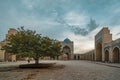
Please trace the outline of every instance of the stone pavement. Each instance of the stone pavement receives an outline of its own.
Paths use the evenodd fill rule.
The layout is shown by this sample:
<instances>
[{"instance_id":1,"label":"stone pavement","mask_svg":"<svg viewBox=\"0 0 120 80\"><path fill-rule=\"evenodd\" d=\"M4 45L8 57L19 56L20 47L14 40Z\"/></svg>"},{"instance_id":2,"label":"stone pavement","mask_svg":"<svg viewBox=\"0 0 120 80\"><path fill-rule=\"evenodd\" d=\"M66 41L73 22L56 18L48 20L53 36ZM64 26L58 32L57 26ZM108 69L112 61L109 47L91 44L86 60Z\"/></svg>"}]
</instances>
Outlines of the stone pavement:
<instances>
[{"instance_id":1,"label":"stone pavement","mask_svg":"<svg viewBox=\"0 0 120 80\"><path fill-rule=\"evenodd\" d=\"M51 61L54 62L58 63L55 65L57 66L55 66L51 68L41 69L14 69L7 71L0 71L0 80L120 80L120 68L116 67L107 66L104 64L100 64L100 62L83 61L79 60L81 61L73 60L75 61ZM50 61L41 61L44 62L52 62ZM118 64L111 64L114 65L120 65Z\"/></svg>"},{"instance_id":2,"label":"stone pavement","mask_svg":"<svg viewBox=\"0 0 120 80\"><path fill-rule=\"evenodd\" d=\"M101 62L93 62L92 60L92 62L97 64L104 65L111 67L113 67L120 68L120 63L109 63L105 62L107 63Z\"/></svg>"}]
</instances>

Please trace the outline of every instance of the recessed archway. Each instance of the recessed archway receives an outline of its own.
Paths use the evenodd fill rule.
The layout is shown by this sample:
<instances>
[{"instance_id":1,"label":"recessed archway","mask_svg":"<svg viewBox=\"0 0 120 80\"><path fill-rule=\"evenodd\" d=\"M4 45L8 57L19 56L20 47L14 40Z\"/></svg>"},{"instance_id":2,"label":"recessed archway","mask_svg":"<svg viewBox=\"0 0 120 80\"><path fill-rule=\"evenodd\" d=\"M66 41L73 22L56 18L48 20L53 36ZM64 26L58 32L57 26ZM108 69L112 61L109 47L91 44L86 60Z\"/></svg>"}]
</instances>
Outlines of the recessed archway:
<instances>
[{"instance_id":1,"label":"recessed archway","mask_svg":"<svg viewBox=\"0 0 120 80\"><path fill-rule=\"evenodd\" d=\"M69 47L68 46L64 46L63 49L63 54L65 54L68 61L70 59L70 55L71 51Z\"/></svg>"},{"instance_id":2,"label":"recessed archway","mask_svg":"<svg viewBox=\"0 0 120 80\"><path fill-rule=\"evenodd\" d=\"M74 55L74 60L76 60L76 55Z\"/></svg>"},{"instance_id":3,"label":"recessed archway","mask_svg":"<svg viewBox=\"0 0 120 80\"><path fill-rule=\"evenodd\" d=\"M109 60L109 51L107 49L105 52L105 62L108 62Z\"/></svg>"},{"instance_id":4,"label":"recessed archway","mask_svg":"<svg viewBox=\"0 0 120 80\"><path fill-rule=\"evenodd\" d=\"M78 55L78 60L80 60L80 55Z\"/></svg>"},{"instance_id":5,"label":"recessed archway","mask_svg":"<svg viewBox=\"0 0 120 80\"><path fill-rule=\"evenodd\" d=\"M120 62L120 52L118 47L115 47L113 50L113 62L118 63Z\"/></svg>"},{"instance_id":6,"label":"recessed archway","mask_svg":"<svg viewBox=\"0 0 120 80\"><path fill-rule=\"evenodd\" d=\"M93 52L92 57L93 62L95 59L95 54Z\"/></svg>"},{"instance_id":7,"label":"recessed archway","mask_svg":"<svg viewBox=\"0 0 120 80\"><path fill-rule=\"evenodd\" d=\"M102 61L102 44L100 43L99 42L96 46L96 61Z\"/></svg>"}]
</instances>

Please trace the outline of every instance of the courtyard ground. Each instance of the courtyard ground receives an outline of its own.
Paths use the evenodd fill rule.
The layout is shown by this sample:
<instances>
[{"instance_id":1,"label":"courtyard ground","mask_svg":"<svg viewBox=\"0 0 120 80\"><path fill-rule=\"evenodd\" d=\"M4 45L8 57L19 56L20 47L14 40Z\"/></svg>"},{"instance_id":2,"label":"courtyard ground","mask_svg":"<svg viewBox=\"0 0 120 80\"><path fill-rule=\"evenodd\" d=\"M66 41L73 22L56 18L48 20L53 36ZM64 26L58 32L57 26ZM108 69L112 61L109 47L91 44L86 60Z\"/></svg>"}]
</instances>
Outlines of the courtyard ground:
<instances>
[{"instance_id":1,"label":"courtyard ground","mask_svg":"<svg viewBox=\"0 0 120 80\"><path fill-rule=\"evenodd\" d=\"M21 69L17 68L19 64L25 64L28 62L21 61L23 62L2 63L0 63L0 80L120 80L120 64L110 64L97 62L85 61L77 61L73 60L75 61L40 61L43 62L54 62L58 63L54 66L50 68L36 69ZM32 61L31 63L33 63Z\"/></svg>"}]
</instances>

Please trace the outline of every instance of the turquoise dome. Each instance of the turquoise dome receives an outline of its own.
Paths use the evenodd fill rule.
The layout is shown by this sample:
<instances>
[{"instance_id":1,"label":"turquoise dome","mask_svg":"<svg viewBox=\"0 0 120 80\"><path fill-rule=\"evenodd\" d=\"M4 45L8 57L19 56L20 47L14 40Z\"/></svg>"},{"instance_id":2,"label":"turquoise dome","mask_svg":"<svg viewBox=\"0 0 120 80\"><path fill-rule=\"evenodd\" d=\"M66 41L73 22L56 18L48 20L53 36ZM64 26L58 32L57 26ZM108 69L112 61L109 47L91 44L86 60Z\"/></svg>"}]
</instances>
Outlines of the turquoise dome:
<instances>
[{"instance_id":1,"label":"turquoise dome","mask_svg":"<svg viewBox=\"0 0 120 80\"><path fill-rule=\"evenodd\" d=\"M71 40L67 38L63 41L66 43L70 43L71 41Z\"/></svg>"}]
</instances>

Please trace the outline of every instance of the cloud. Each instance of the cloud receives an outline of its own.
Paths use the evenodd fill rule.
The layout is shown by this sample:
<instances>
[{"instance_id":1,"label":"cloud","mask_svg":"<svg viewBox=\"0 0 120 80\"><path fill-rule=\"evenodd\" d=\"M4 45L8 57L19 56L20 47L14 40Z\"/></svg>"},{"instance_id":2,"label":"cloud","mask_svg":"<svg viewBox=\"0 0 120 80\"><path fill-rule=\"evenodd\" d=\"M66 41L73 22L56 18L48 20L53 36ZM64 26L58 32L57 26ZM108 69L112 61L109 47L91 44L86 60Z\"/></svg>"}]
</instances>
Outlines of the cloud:
<instances>
[{"instance_id":1,"label":"cloud","mask_svg":"<svg viewBox=\"0 0 120 80\"><path fill-rule=\"evenodd\" d=\"M76 35L80 35L85 36L87 35L92 31L98 27L99 27L95 20L91 19L89 20L91 21L87 21L90 19L86 16L81 14L79 14L75 12L68 12L70 13L66 14L64 18L57 18L56 20L57 22L66 26Z\"/></svg>"},{"instance_id":2,"label":"cloud","mask_svg":"<svg viewBox=\"0 0 120 80\"><path fill-rule=\"evenodd\" d=\"M76 35L75 34L70 32L69 30L68 32L64 32L64 36L66 36L70 39L72 40L70 41L74 41L74 53L78 53L81 54L88 51L92 49L94 49L94 35L92 34L86 36Z\"/></svg>"},{"instance_id":3,"label":"cloud","mask_svg":"<svg viewBox=\"0 0 120 80\"><path fill-rule=\"evenodd\" d=\"M72 25L78 26L77 25L82 27L83 26L87 23L85 22L88 22L88 18L89 20L88 16L85 16L85 14L79 13L72 11L68 13L67 13L64 18L64 20L65 20L67 24Z\"/></svg>"},{"instance_id":4,"label":"cloud","mask_svg":"<svg viewBox=\"0 0 120 80\"><path fill-rule=\"evenodd\" d=\"M116 25L111 27L110 26L110 31L112 35L114 41L115 40L117 39L120 38L120 34L119 36L120 30L120 25Z\"/></svg>"},{"instance_id":5,"label":"cloud","mask_svg":"<svg viewBox=\"0 0 120 80\"><path fill-rule=\"evenodd\" d=\"M116 34L116 35L120 35L120 32Z\"/></svg>"},{"instance_id":6,"label":"cloud","mask_svg":"<svg viewBox=\"0 0 120 80\"><path fill-rule=\"evenodd\" d=\"M87 22L85 26L84 24L84 28L82 28L78 26L76 26L72 27L72 29L76 35L80 35L85 36L89 34L91 32L98 27L99 27L97 23L96 25L96 21L92 19L90 19L90 21L87 25Z\"/></svg>"},{"instance_id":7,"label":"cloud","mask_svg":"<svg viewBox=\"0 0 120 80\"><path fill-rule=\"evenodd\" d=\"M70 26L71 30L75 35L79 35L86 36L88 33L87 29L76 26Z\"/></svg>"},{"instance_id":8,"label":"cloud","mask_svg":"<svg viewBox=\"0 0 120 80\"><path fill-rule=\"evenodd\" d=\"M70 39L73 41L74 41L75 49L75 53L82 53L90 50L94 48L94 37L102 28L102 26L108 26L113 34L113 38L114 40L120 38L119 32L120 26L120 19L119 21L120 15L119 17L120 11L120 6L119 0L108 0L110 1L102 0L97 1L95 0L53 0L15 0L11 1L7 0L4 0L0 1L0 12L1 10L0 17L0 40L3 40L9 28L17 28L21 26L25 26L25 29L37 30L37 33L41 33L42 35L57 39L61 41L68 37ZM90 23L96 23L91 25ZM92 20L89 19L92 18ZM99 26L97 25L98 23L99 25Z\"/></svg>"}]
</instances>

